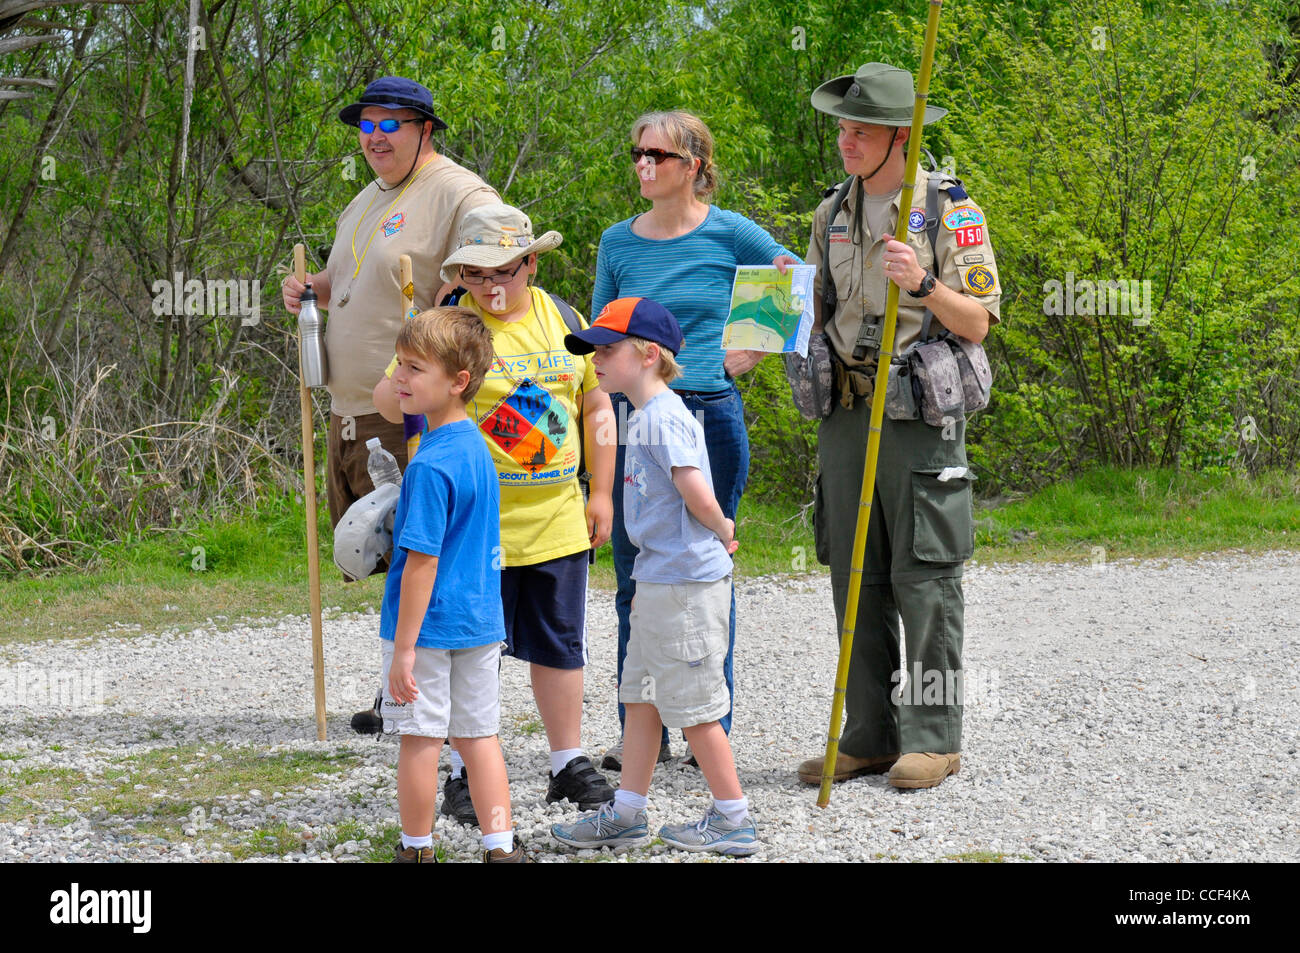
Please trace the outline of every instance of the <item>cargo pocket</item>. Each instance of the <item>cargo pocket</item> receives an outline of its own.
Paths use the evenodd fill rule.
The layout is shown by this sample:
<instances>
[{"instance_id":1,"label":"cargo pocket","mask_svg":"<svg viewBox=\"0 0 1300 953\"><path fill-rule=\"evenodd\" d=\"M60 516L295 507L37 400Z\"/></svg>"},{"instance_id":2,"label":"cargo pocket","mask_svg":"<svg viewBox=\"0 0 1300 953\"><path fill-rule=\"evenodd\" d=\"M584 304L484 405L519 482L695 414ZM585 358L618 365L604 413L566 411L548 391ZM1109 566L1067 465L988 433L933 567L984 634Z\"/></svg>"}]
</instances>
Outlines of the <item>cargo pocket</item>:
<instances>
[{"instance_id":1,"label":"cargo pocket","mask_svg":"<svg viewBox=\"0 0 1300 953\"><path fill-rule=\"evenodd\" d=\"M662 651L672 665L668 677L669 685L660 687L667 692L662 700L671 707L696 708L709 704L713 688L711 667L709 663L710 650L707 640L699 635L663 643Z\"/></svg>"},{"instance_id":2,"label":"cargo pocket","mask_svg":"<svg viewBox=\"0 0 1300 953\"><path fill-rule=\"evenodd\" d=\"M830 567L830 546L825 503L822 484L823 476L819 473L816 478L814 490L814 502L813 525L815 545L815 555L819 564Z\"/></svg>"},{"instance_id":3,"label":"cargo pocket","mask_svg":"<svg viewBox=\"0 0 1300 953\"><path fill-rule=\"evenodd\" d=\"M918 560L940 563L957 563L970 558L974 548L974 531L971 497L972 472L965 465L943 468L917 468L912 473L914 530L912 552Z\"/></svg>"}]
</instances>

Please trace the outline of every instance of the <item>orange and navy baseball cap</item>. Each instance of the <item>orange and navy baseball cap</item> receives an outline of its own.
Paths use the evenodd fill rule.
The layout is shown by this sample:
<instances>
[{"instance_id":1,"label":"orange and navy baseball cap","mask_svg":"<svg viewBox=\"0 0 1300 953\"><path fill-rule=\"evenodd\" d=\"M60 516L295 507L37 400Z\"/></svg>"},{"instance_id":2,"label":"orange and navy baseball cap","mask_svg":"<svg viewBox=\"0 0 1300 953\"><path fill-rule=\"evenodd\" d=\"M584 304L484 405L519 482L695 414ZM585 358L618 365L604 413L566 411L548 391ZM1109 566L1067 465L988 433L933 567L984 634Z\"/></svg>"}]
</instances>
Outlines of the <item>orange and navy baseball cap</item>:
<instances>
[{"instance_id":1,"label":"orange and navy baseball cap","mask_svg":"<svg viewBox=\"0 0 1300 953\"><path fill-rule=\"evenodd\" d=\"M599 345L612 344L629 336L639 337L663 346L675 356L683 345L684 339L678 322L669 310L650 298L626 297L610 301L588 329L566 335L564 343L567 350L575 354L589 354Z\"/></svg>"}]
</instances>

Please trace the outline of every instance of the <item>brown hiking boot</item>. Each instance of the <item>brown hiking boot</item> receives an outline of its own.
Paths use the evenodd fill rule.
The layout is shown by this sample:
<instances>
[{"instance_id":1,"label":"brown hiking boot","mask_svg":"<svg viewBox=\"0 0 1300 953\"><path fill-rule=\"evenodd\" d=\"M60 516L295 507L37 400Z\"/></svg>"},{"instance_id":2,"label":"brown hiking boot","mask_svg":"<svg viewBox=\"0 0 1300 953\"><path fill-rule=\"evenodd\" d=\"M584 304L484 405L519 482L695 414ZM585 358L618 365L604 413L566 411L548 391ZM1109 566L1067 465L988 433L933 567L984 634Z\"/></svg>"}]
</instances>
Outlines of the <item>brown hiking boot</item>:
<instances>
[{"instance_id":1,"label":"brown hiking boot","mask_svg":"<svg viewBox=\"0 0 1300 953\"><path fill-rule=\"evenodd\" d=\"M431 847L424 848L402 847L400 841L395 849L395 856L391 863L437 863L435 848Z\"/></svg>"},{"instance_id":2,"label":"brown hiking boot","mask_svg":"<svg viewBox=\"0 0 1300 953\"><path fill-rule=\"evenodd\" d=\"M524 853L522 845L516 842L514 850L508 853L498 848L483 853L483 863L526 863L530 862Z\"/></svg>"},{"instance_id":3,"label":"brown hiking boot","mask_svg":"<svg viewBox=\"0 0 1300 953\"><path fill-rule=\"evenodd\" d=\"M837 782L867 774L876 774L888 771L898 758L897 754L873 758L857 758L838 752L832 781ZM802 762L798 770L799 779L805 783L821 785L824 762L824 756Z\"/></svg>"},{"instance_id":4,"label":"brown hiking boot","mask_svg":"<svg viewBox=\"0 0 1300 953\"><path fill-rule=\"evenodd\" d=\"M889 775L889 783L896 788L907 789L929 788L937 785L950 774L958 773L961 765L960 753L927 753L905 753L891 769Z\"/></svg>"}]
</instances>

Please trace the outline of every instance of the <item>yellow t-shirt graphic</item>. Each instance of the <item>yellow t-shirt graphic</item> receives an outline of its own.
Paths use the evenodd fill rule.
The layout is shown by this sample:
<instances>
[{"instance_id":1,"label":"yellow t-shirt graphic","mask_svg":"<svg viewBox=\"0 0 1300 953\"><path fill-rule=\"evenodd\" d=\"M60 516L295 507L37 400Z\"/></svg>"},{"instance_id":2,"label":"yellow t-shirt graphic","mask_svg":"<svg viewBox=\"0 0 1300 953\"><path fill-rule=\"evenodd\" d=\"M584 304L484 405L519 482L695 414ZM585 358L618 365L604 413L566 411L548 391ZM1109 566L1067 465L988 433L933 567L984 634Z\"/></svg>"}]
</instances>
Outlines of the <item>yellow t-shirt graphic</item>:
<instances>
[{"instance_id":1,"label":"yellow t-shirt graphic","mask_svg":"<svg viewBox=\"0 0 1300 953\"><path fill-rule=\"evenodd\" d=\"M546 291L531 287L531 311L524 319L506 324L478 307L468 294L460 303L480 314L493 337L495 357L482 386L467 408L483 433L500 479L501 537L506 566L529 565L589 549L584 509L578 478L580 466L579 395L598 386L593 363L586 357L569 354L562 343L568 328Z\"/></svg>"}]
</instances>

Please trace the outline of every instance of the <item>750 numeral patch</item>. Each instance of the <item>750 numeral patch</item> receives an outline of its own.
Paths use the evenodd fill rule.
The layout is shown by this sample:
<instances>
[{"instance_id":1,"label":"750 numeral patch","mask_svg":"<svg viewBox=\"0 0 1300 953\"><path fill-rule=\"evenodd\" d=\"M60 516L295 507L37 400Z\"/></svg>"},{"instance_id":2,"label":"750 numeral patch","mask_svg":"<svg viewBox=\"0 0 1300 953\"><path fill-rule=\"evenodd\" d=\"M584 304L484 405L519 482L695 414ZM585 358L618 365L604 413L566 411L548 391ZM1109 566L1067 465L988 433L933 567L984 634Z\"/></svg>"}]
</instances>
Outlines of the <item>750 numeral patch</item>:
<instances>
[{"instance_id":1,"label":"750 numeral patch","mask_svg":"<svg viewBox=\"0 0 1300 953\"><path fill-rule=\"evenodd\" d=\"M979 245L984 243L984 225L975 225L958 228L954 232L958 246L964 247L975 245Z\"/></svg>"}]
</instances>

